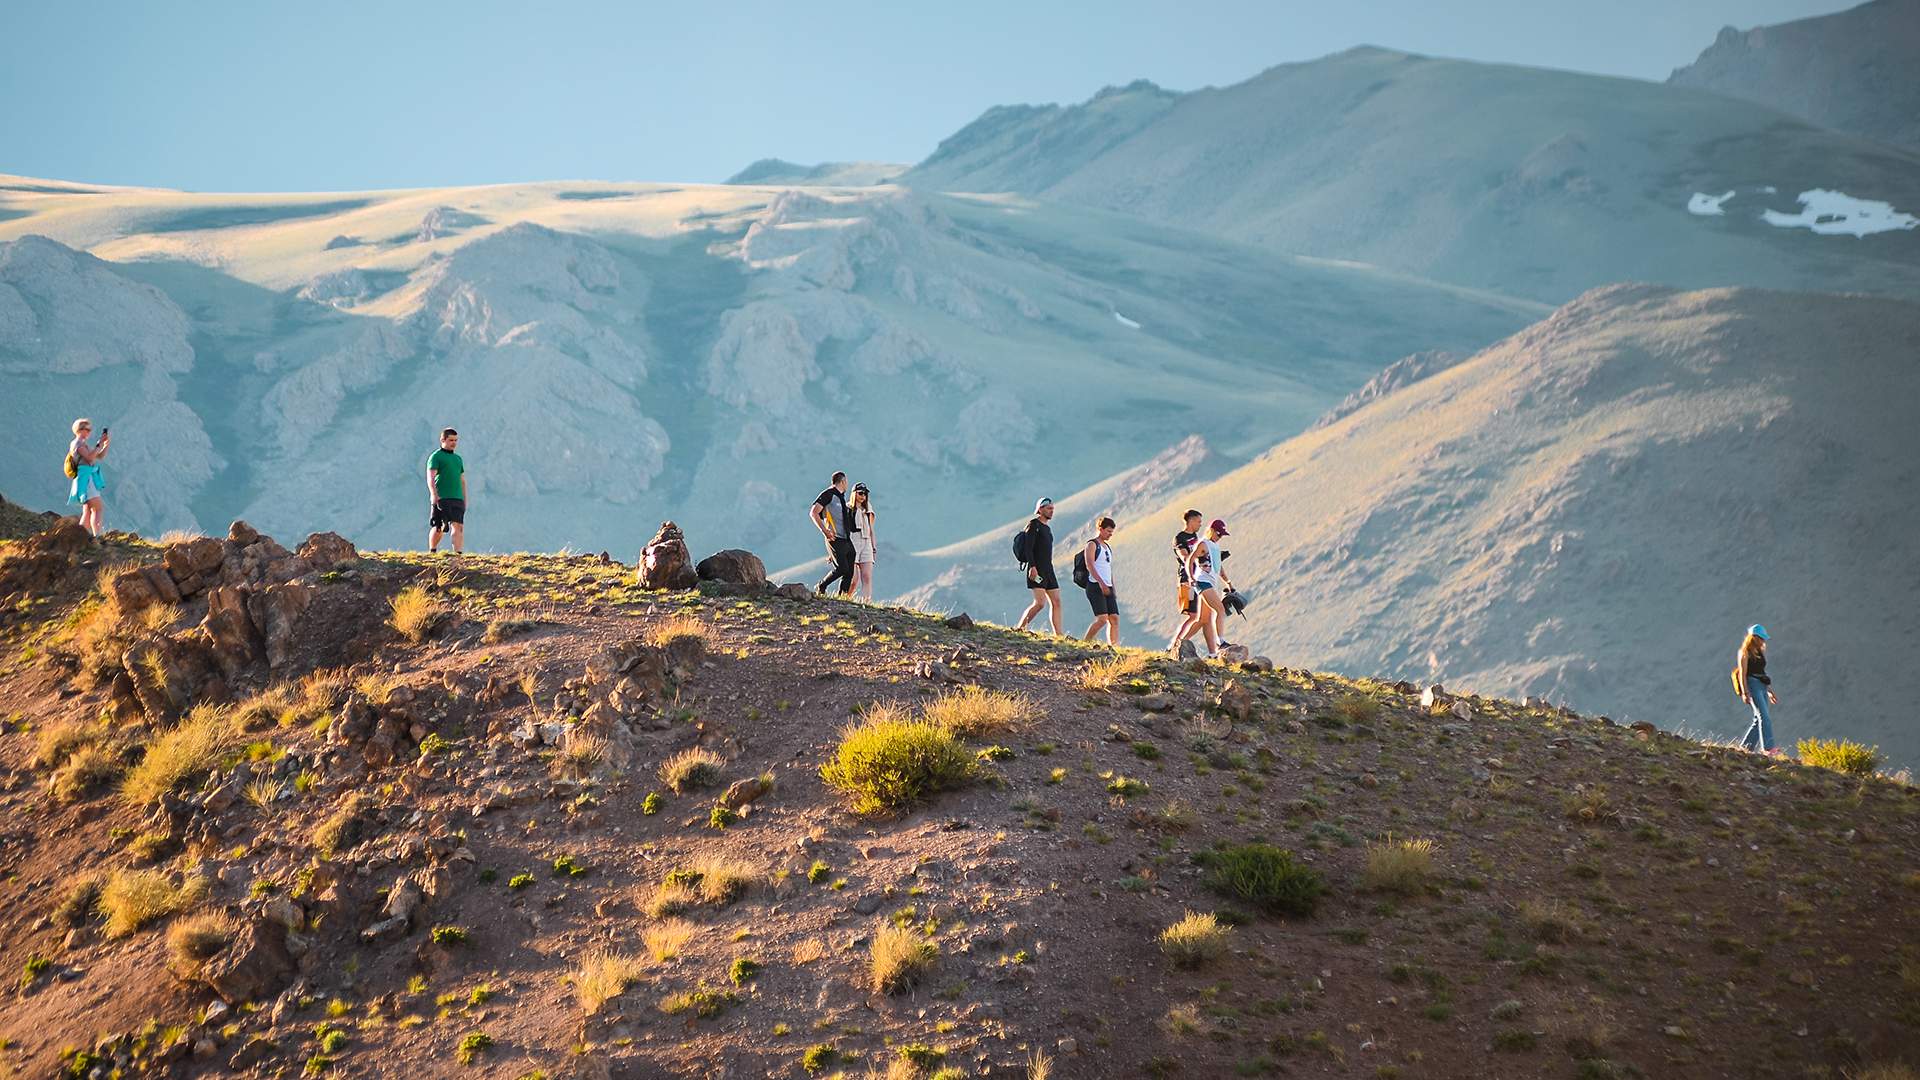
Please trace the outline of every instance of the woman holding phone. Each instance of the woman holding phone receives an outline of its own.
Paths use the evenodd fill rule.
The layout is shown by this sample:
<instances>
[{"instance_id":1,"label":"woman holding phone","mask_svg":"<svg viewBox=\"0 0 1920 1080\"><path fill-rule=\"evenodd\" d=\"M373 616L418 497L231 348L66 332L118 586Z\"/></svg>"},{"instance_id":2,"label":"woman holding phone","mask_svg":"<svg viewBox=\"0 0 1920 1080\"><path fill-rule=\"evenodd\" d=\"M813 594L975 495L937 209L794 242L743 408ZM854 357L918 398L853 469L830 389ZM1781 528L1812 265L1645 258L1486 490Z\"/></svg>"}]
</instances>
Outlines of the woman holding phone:
<instances>
[{"instance_id":1,"label":"woman holding phone","mask_svg":"<svg viewBox=\"0 0 1920 1080\"><path fill-rule=\"evenodd\" d=\"M104 482L99 464L110 448L110 430L102 427L98 440L90 446L87 441L92 429L90 419L80 418L73 422L72 429L74 436L67 453L66 474L71 480L68 503L80 507L79 524L97 540L104 534L103 517Z\"/></svg>"}]
</instances>

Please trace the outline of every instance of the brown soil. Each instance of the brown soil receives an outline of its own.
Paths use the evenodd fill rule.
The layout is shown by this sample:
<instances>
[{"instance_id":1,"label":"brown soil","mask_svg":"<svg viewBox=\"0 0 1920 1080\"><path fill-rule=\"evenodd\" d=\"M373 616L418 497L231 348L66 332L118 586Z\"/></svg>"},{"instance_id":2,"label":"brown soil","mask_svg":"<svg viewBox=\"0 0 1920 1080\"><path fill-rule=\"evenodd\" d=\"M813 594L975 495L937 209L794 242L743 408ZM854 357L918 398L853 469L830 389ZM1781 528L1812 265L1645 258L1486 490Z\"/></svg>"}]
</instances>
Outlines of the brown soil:
<instances>
[{"instance_id":1,"label":"brown soil","mask_svg":"<svg viewBox=\"0 0 1920 1080\"><path fill-rule=\"evenodd\" d=\"M344 1076L801 1076L808 1047L829 1043L850 1076L886 1066L907 1043L941 1048L953 1076L1025 1076L1035 1052L1053 1057L1053 1077L1285 1075L1440 1077L1842 1076L1864 1063L1920 1058L1920 800L1912 787L1787 764L1553 711L1472 698L1472 720L1431 716L1393 688L1301 673L1258 674L1154 659L1138 686L1093 694L1077 685L1087 661L1108 651L985 627L956 632L920 613L814 600L639 592L625 568L577 556L470 557L433 588L458 613L420 646L384 627L387 597L423 575L423 557L381 555L320 581L288 678L339 665L442 695L429 725L451 749L375 770L306 724L251 735L316 761L319 783L262 811L244 799L209 818L216 840L188 848L214 880L208 905L248 908L261 881L287 896L315 860L312 830L354 792L374 800L374 834L333 861L356 901L313 927L314 951L286 994L199 1025L212 993L165 971L164 922L113 942L86 928L69 950L47 914L77 872L134 865L128 845L149 819L108 790L69 806L50 800L33 757L38 730L100 713L106 699L57 675L62 621L92 585L79 565L59 592L0 621L0 811L0 1075L51 1076L69 1051L158 1023L130 1072L297 1077L317 1054ZM1028 729L971 741L1011 748L978 782L888 820L853 817L817 773L851 714L873 701L920 702L940 689L916 669L959 648L963 678L1033 697L1042 717ZM706 658L645 711L625 773L557 780L552 750L517 749L503 734L530 711L518 690L488 704L481 690L534 673L542 712L592 656L685 612L711 627ZM1185 911L1227 911L1192 858L1214 845L1255 839L1294 850L1331 888L1311 918L1247 917L1225 958L1192 972L1168 964L1154 938ZM763 877L738 903L694 910L695 937L589 1018L564 980L588 951L605 946L643 954L644 900L671 869L714 854L749 862ZM359 940L381 888L460 841L476 858L420 927L374 946ZM707 825L715 791L673 796L653 775L668 755L698 744L722 755L725 783L771 770L778 786L724 831ZM891 920L933 928L940 959L917 990L890 996L869 989L865 940ZM1435 874L1409 897L1365 888L1368 843L1390 837L1434 840ZM712 1017L663 1012L665 998L703 986L736 995ZM1230 678L1253 691L1251 718L1235 724L1209 705ZM1563 800L1603 784L1597 821L1570 818ZM485 644L488 620L534 618L527 632ZM251 1067L228 1064L262 1034L275 1044ZM432 945L428 926L465 927L465 945ZM1144 780L1143 794L1109 795L1107 773ZM463 1037L489 1036L467 1068L456 1062ZM736 958L762 965L741 987L728 980ZM344 1033L337 1051L322 1053L318 1025ZM1162 817L1170 803L1191 811L1190 826ZM12 987L34 956L52 965ZM186 1048L161 1050L179 1024ZM586 872L556 874L563 854Z\"/></svg>"}]
</instances>

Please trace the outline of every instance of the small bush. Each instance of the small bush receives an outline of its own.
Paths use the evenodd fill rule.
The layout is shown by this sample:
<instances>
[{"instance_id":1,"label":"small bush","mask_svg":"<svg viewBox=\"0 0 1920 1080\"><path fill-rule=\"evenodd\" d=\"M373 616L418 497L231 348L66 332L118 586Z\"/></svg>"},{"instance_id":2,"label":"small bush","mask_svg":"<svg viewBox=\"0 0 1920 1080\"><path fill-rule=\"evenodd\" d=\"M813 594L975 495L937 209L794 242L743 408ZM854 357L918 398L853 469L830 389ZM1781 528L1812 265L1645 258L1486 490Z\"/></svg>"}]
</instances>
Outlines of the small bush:
<instances>
[{"instance_id":1,"label":"small bush","mask_svg":"<svg viewBox=\"0 0 1920 1080\"><path fill-rule=\"evenodd\" d=\"M588 867L581 863L572 854L562 854L554 859L551 865L553 875L557 877L576 877L583 876L589 872Z\"/></svg>"},{"instance_id":2,"label":"small bush","mask_svg":"<svg viewBox=\"0 0 1920 1080\"><path fill-rule=\"evenodd\" d=\"M692 1012L700 1018L710 1018L718 1015L738 999L731 991L716 991L703 984L693 990L670 995L661 1002L661 1010L668 1015L676 1015L686 1012Z\"/></svg>"},{"instance_id":3,"label":"small bush","mask_svg":"<svg viewBox=\"0 0 1920 1080\"><path fill-rule=\"evenodd\" d=\"M940 791L962 786L975 776L975 761L951 728L935 721L910 719L898 705L882 704L869 709L861 720L845 729L833 758L819 771L824 783L845 795L856 813L874 815L899 811Z\"/></svg>"},{"instance_id":4,"label":"small bush","mask_svg":"<svg viewBox=\"0 0 1920 1080\"><path fill-rule=\"evenodd\" d=\"M533 630L538 624L532 620L511 618L494 618L487 623L482 639L484 644L493 645Z\"/></svg>"},{"instance_id":5,"label":"small bush","mask_svg":"<svg viewBox=\"0 0 1920 1080\"><path fill-rule=\"evenodd\" d=\"M832 872L830 866L822 860L815 860L806 871L806 880L812 885L826 880L830 877Z\"/></svg>"},{"instance_id":6,"label":"small bush","mask_svg":"<svg viewBox=\"0 0 1920 1080\"><path fill-rule=\"evenodd\" d=\"M99 727L74 721L63 723L42 728L36 736L36 746L33 762L35 767L49 768L59 766L71 755L83 747L98 744L103 734Z\"/></svg>"},{"instance_id":7,"label":"small bush","mask_svg":"<svg viewBox=\"0 0 1920 1080\"><path fill-rule=\"evenodd\" d=\"M1362 881L1366 888L1406 896L1414 896L1423 893L1433 878L1434 843L1431 839L1395 840L1390 836L1383 841L1368 844L1366 866Z\"/></svg>"},{"instance_id":8,"label":"small bush","mask_svg":"<svg viewBox=\"0 0 1920 1080\"><path fill-rule=\"evenodd\" d=\"M641 805L643 815L651 816L659 812L662 806L663 800L657 792L649 792L644 798Z\"/></svg>"},{"instance_id":9,"label":"small bush","mask_svg":"<svg viewBox=\"0 0 1920 1080\"><path fill-rule=\"evenodd\" d=\"M105 933L109 937L123 937L155 921L187 910L204 897L208 887L207 879L196 874L186 874L177 882L167 873L157 870L118 870L109 875L101 889L98 904L106 919Z\"/></svg>"},{"instance_id":10,"label":"small bush","mask_svg":"<svg viewBox=\"0 0 1920 1080\"><path fill-rule=\"evenodd\" d=\"M487 1033L476 1031L463 1036L458 1045L456 1055L458 1062L463 1065L473 1065L481 1053L493 1046L493 1040Z\"/></svg>"},{"instance_id":11,"label":"small bush","mask_svg":"<svg viewBox=\"0 0 1920 1080\"><path fill-rule=\"evenodd\" d=\"M925 719L957 734L969 737L1001 733L1032 722L1039 717L1039 708L1031 697L969 685L940 695L924 706L922 712Z\"/></svg>"},{"instance_id":12,"label":"small bush","mask_svg":"<svg viewBox=\"0 0 1920 1080\"><path fill-rule=\"evenodd\" d=\"M912 987L926 974L938 957L938 947L914 929L886 925L876 929L870 944L870 972L874 989L884 993L895 993Z\"/></svg>"},{"instance_id":13,"label":"small bush","mask_svg":"<svg viewBox=\"0 0 1920 1080\"><path fill-rule=\"evenodd\" d=\"M588 954L574 974L573 980L576 997L585 1013L589 1015L596 1014L606 1002L621 994L640 978L643 968L640 959L630 954L602 949Z\"/></svg>"},{"instance_id":14,"label":"small bush","mask_svg":"<svg viewBox=\"0 0 1920 1080\"><path fill-rule=\"evenodd\" d=\"M467 928L457 925L440 925L432 928L429 935L432 943L445 947L451 947L466 944L470 938L470 933Z\"/></svg>"},{"instance_id":15,"label":"small bush","mask_svg":"<svg viewBox=\"0 0 1920 1080\"><path fill-rule=\"evenodd\" d=\"M686 653L695 660L704 654L710 638L710 631L705 622L696 617L682 614L669 618L652 626L646 631L645 638L649 644L659 649Z\"/></svg>"},{"instance_id":16,"label":"small bush","mask_svg":"<svg viewBox=\"0 0 1920 1080\"><path fill-rule=\"evenodd\" d=\"M1371 723L1378 715L1381 706L1375 698L1359 692L1347 692L1333 702L1333 712L1348 723Z\"/></svg>"},{"instance_id":17,"label":"small bush","mask_svg":"<svg viewBox=\"0 0 1920 1080\"><path fill-rule=\"evenodd\" d=\"M824 1072L834 1064L838 1056L837 1050L831 1044L821 1043L809 1047L802 1055L801 1064L805 1072L811 1075L818 1075Z\"/></svg>"},{"instance_id":18,"label":"small bush","mask_svg":"<svg viewBox=\"0 0 1920 1080\"><path fill-rule=\"evenodd\" d=\"M71 752L49 781L49 792L54 799L63 803L76 802L110 782L122 772L121 762L112 749L100 743L89 743Z\"/></svg>"},{"instance_id":19,"label":"small bush","mask_svg":"<svg viewBox=\"0 0 1920 1080\"><path fill-rule=\"evenodd\" d=\"M642 939L649 954L655 962L663 962L675 958L683 947L698 934L698 927L685 919L668 918L648 926L643 932Z\"/></svg>"},{"instance_id":20,"label":"small bush","mask_svg":"<svg viewBox=\"0 0 1920 1080\"><path fill-rule=\"evenodd\" d=\"M1177 967L1195 969L1226 954L1231 929L1220 924L1215 915L1187 911L1182 918L1161 932L1158 939L1161 950Z\"/></svg>"},{"instance_id":21,"label":"small bush","mask_svg":"<svg viewBox=\"0 0 1920 1080\"><path fill-rule=\"evenodd\" d=\"M1296 862L1291 852L1261 843L1251 843L1221 848L1206 854L1207 885L1220 894L1246 903L1267 914L1306 916L1312 914L1326 889L1323 877L1312 868Z\"/></svg>"},{"instance_id":22,"label":"small bush","mask_svg":"<svg viewBox=\"0 0 1920 1080\"><path fill-rule=\"evenodd\" d=\"M424 585L410 585L396 593L389 601L390 608L389 625L406 640L417 644L423 642L430 636L445 614L445 607L428 592Z\"/></svg>"},{"instance_id":23,"label":"small bush","mask_svg":"<svg viewBox=\"0 0 1920 1080\"><path fill-rule=\"evenodd\" d=\"M1855 776L1871 776L1883 761L1877 746L1870 748L1860 743L1845 739L1831 740L1810 738L1800 740L1796 745L1797 754L1801 762L1807 765L1828 769Z\"/></svg>"},{"instance_id":24,"label":"small bush","mask_svg":"<svg viewBox=\"0 0 1920 1080\"><path fill-rule=\"evenodd\" d=\"M1147 670L1148 657L1145 653L1136 652L1122 654L1106 659L1096 659L1089 662L1080 679L1081 688L1089 691L1102 692L1124 687Z\"/></svg>"},{"instance_id":25,"label":"small bush","mask_svg":"<svg viewBox=\"0 0 1920 1080\"><path fill-rule=\"evenodd\" d=\"M1605 785L1594 784L1580 787L1562 798L1563 813L1569 819L1585 823L1606 823L1618 821L1619 809L1613 802Z\"/></svg>"},{"instance_id":26,"label":"small bush","mask_svg":"<svg viewBox=\"0 0 1920 1080\"><path fill-rule=\"evenodd\" d=\"M234 747L241 735L226 710L202 704L194 708L178 726L153 740L141 761L128 774L122 788L122 795L135 806L143 806L157 801L164 794L212 769L224 753Z\"/></svg>"},{"instance_id":27,"label":"small bush","mask_svg":"<svg viewBox=\"0 0 1920 1080\"><path fill-rule=\"evenodd\" d=\"M70 880L61 898L51 913L51 917L57 925L73 928L80 927L95 913L105 877L98 872L88 872Z\"/></svg>"},{"instance_id":28,"label":"small bush","mask_svg":"<svg viewBox=\"0 0 1920 1080\"><path fill-rule=\"evenodd\" d=\"M739 957L734 960L729 970L729 979L736 986L742 986L748 981L756 977L761 969L761 965L758 961L745 957Z\"/></svg>"},{"instance_id":29,"label":"small bush","mask_svg":"<svg viewBox=\"0 0 1920 1080\"><path fill-rule=\"evenodd\" d=\"M311 840L323 855L331 856L352 847L363 839L366 829L363 816L369 804L366 796L357 792L348 797L339 809L316 827Z\"/></svg>"},{"instance_id":30,"label":"small bush","mask_svg":"<svg viewBox=\"0 0 1920 1080\"><path fill-rule=\"evenodd\" d=\"M668 759L658 770L658 777L668 788L677 794L711 787L719 781L724 762L717 754L703 747L696 747L682 751Z\"/></svg>"},{"instance_id":31,"label":"small bush","mask_svg":"<svg viewBox=\"0 0 1920 1080\"><path fill-rule=\"evenodd\" d=\"M236 931L231 919L222 912L200 912L178 919L168 927L166 938L170 970L183 977L191 977L198 973L202 965L223 949L233 940Z\"/></svg>"}]
</instances>

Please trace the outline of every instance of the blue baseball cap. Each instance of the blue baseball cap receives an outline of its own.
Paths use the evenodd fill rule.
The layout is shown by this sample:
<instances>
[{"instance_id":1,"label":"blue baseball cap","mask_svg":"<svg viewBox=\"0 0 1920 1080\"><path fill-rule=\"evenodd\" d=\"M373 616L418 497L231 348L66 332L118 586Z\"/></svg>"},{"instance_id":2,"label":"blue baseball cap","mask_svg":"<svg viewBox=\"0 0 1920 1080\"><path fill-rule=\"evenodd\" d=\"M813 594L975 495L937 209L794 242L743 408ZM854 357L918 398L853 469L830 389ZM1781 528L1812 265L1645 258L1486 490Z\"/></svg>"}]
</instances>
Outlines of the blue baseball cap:
<instances>
[{"instance_id":1,"label":"blue baseball cap","mask_svg":"<svg viewBox=\"0 0 1920 1080\"><path fill-rule=\"evenodd\" d=\"M1769 640L1769 636L1764 626L1760 624L1755 624L1748 628L1749 634L1764 641Z\"/></svg>"}]
</instances>

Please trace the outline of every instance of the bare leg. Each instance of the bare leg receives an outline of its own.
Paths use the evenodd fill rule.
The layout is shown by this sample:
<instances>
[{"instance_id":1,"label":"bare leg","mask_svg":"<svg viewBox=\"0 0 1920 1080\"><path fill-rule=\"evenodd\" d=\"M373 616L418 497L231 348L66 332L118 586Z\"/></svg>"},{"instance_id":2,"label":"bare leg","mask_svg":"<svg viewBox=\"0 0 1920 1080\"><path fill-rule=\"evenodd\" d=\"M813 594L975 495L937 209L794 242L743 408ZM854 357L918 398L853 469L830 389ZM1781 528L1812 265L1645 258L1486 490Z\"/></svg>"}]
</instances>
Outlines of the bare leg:
<instances>
[{"instance_id":1,"label":"bare leg","mask_svg":"<svg viewBox=\"0 0 1920 1080\"><path fill-rule=\"evenodd\" d=\"M87 501L86 508L90 515L89 531L97 538L104 534L103 519L103 501L96 495Z\"/></svg>"},{"instance_id":2,"label":"bare leg","mask_svg":"<svg viewBox=\"0 0 1920 1080\"><path fill-rule=\"evenodd\" d=\"M435 527L430 530L429 541L429 552L433 553L437 552L438 546L443 535L443 531L440 527Z\"/></svg>"},{"instance_id":3,"label":"bare leg","mask_svg":"<svg viewBox=\"0 0 1920 1080\"><path fill-rule=\"evenodd\" d=\"M1061 601L1058 589L1046 590L1046 596L1050 609L1049 616L1053 633L1058 636L1064 636L1063 622Z\"/></svg>"},{"instance_id":4,"label":"bare leg","mask_svg":"<svg viewBox=\"0 0 1920 1080\"><path fill-rule=\"evenodd\" d=\"M1217 616L1223 612L1216 590L1210 589L1200 593L1201 610L1198 617L1209 655L1218 652L1218 639L1215 627Z\"/></svg>"},{"instance_id":5,"label":"bare leg","mask_svg":"<svg viewBox=\"0 0 1920 1080\"><path fill-rule=\"evenodd\" d=\"M1084 636L1082 640L1089 642L1093 641L1098 630L1104 625L1105 616L1095 616Z\"/></svg>"},{"instance_id":6,"label":"bare leg","mask_svg":"<svg viewBox=\"0 0 1920 1080\"><path fill-rule=\"evenodd\" d=\"M1043 589L1034 588L1030 590L1033 595L1033 599L1023 613L1017 623L1015 630L1025 630L1030 622L1047 604L1046 593ZM1056 632L1058 632L1058 620L1057 613L1054 620Z\"/></svg>"},{"instance_id":7,"label":"bare leg","mask_svg":"<svg viewBox=\"0 0 1920 1080\"><path fill-rule=\"evenodd\" d=\"M856 576L855 595L870 603L873 599L873 563L856 563Z\"/></svg>"},{"instance_id":8,"label":"bare leg","mask_svg":"<svg viewBox=\"0 0 1920 1080\"><path fill-rule=\"evenodd\" d=\"M1118 615L1105 616L1108 643L1115 648L1119 647L1118 630Z\"/></svg>"},{"instance_id":9,"label":"bare leg","mask_svg":"<svg viewBox=\"0 0 1920 1080\"><path fill-rule=\"evenodd\" d=\"M456 522L450 525L452 548L455 554L463 554L464 546L464 524Z\"/></svg>"}]
</instances>

